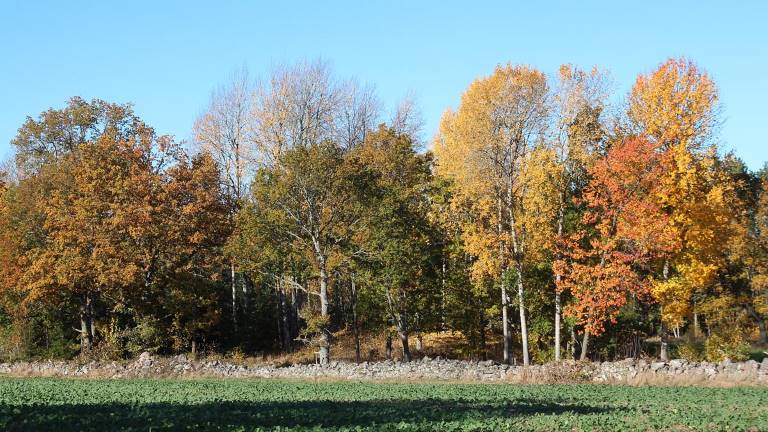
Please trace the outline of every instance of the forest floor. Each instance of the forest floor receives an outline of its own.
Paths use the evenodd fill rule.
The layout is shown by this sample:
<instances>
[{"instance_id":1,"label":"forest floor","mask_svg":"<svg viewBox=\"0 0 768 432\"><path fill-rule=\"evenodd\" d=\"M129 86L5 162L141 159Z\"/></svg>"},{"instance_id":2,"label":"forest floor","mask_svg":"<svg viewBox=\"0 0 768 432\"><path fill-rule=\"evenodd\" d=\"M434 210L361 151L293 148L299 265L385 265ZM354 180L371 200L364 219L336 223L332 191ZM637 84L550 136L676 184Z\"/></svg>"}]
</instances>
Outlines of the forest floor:
<instances>
[{"instance_id":1,"label":"forest floor","mask_svg":"<svg viewBox=\"0 0 768 432\"><path fill-rule=\"evenodd\" d=\"M760 388L639 387L612 385L404 384L387 383L311 382L245 379L141 379L121 380L29 378L0 378L0 431L161 431L184 430L209 431L259 431L266 430L299 431L337 430L346 431L495 431L670 430L755 431L768 430L768 390Z\"/></svg>"}]
</instances>

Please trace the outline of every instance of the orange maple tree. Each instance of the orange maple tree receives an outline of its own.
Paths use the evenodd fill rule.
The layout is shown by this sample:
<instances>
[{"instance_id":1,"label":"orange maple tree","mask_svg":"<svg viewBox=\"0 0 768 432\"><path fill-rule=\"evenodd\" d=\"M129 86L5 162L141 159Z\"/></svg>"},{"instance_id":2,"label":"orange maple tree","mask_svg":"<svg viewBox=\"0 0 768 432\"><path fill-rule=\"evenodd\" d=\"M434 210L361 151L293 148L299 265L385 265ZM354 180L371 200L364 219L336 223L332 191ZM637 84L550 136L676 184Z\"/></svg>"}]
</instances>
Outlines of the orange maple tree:
<instances>
[{"instance_id":1,"label":"orange maple tree","mask_svg":"<svg viewBox=\"0 0 768 432\"><path fill-rule=\"evenodd\" d=\"M666 237L666 217L654 197L657 180L665 168L663 157L656 144L639 137L625 139L612 147L604 158L598 160L590 170L591 180L584 192L581 203L585 208L581 229L561 242L565 257L554 264L565 275L558 289L570 291L576 301L566 307L566 314L573 317L591 334L598 335L604 331L606 322L615 322L621 308L633 297L645 301L649 300L650 284L643 275L658 246L670 244Z\"/></svg>"}]
</instances>

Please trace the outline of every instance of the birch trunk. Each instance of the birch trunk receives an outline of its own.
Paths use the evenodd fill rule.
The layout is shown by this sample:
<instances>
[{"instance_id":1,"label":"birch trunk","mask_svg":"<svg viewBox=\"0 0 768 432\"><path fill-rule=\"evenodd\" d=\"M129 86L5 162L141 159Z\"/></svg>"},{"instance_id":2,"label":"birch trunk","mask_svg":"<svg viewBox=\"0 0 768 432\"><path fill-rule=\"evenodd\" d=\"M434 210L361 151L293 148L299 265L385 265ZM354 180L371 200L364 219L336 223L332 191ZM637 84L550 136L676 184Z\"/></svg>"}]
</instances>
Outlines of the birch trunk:
<instances>
[{"instance_id":1,"label":"birch trunk","mask_svg":"<svg viewBox=\"0 0 768 432\"><path fill-rule=\"evenodd\" d=\"M502 313L503 345L503 362L506 364L511 364L512 352L511 333L509 329L508 302L509 298L507 293L505 277L506 269L504 263L505 247L504 240L499 240L499 254L502 261L501 278L501 291ZM503 233L502 214L502 200L499 196L497 200L497 231L500 237Z\"/></svg>"},{"instance_id":2,"label":"birch trunk","mask_svg":"<svg viewBox=\"0 0 768 432\"><path fill-rule=\"evenodd\" d=\"M328 277L324 257L322 257L320 261L320 291L321 313L321 317L326 320L328 316ZM319 351L320 363L324 365L328 364L330 359L330 339L329 330L325 327L321 330L320 337L320 347Z\"/></svg>"},{"instance_id":3,"label":"birch trunk","mask_svg":"<svg viewBox=\"0 0 768 432\"><path fill-rule=\"evenodd\" d=\"M517 267L518 274L517 283L520 318L521 332L522 346L523 362L524 366L528 366L530 362L529 360L528 341L528 334L524 296L524 289L522 271L522 264L518 263Z\"/></svg>"},{"instance_id":4,"label":"birch trunk","mask_svg":"<svg viewBox=\"0 0 768 432\"><path fill-rule=\"evenodd\" d=\"M236 332L238 326L237 319L236 296L237 287L236 284L236 277L235 266L234 261L231 261L230 264L231 282L232 298L232 314L233 324Z\"/></svg>"},{"instance_id":5,"label":"birch trunk","mask_svg":"<svg viewBox=\"0 0 768 432\"><path fill-rule=\"evenodd\" d=\"M555 334L554 349L555 361L558 362L561 360L561 297L559 288L562 276L558 270L555 275ZM563 235L564 213L564 194L561 193L560 198L560 204L558 212L558 220L557 237L559 238Z\"/></svg>"}]
</instances>

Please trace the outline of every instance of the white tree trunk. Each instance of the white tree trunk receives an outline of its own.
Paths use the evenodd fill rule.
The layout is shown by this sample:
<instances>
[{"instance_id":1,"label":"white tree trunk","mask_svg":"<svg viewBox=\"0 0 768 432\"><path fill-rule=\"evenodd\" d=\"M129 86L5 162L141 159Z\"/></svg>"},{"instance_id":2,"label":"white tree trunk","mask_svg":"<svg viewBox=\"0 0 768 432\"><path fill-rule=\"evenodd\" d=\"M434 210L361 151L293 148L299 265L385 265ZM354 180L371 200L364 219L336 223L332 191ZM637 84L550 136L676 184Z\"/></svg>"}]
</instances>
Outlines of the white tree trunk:
<instances>
[{"instance_id":1,"label":"white tree trunk","mask_svg":"<svg viewBox=\"0 0 768 432\"><path fill-rule=\"evenodd\" d=\"M554 353L555 361L558 362L561 360L561 302L560 293L556 291L555 296L555 332ZM561 275L557 275L558 282Z\"/></svg>"},{"instance_id":2,"label":"white tree trunk","mask_svg":"<svg viewBox=\"0 0 768 432\"><path fill-rule=\"evenodd\" d=\"M502 277L501 287L502 307L502 316L503 338L503 362L506 364L511 364L512 359L511 350L511 333L509 328L508 305L508 297L506 288L506 284Z\"/></svg>"},{"instance_id":3,"label":"white tree trunk","mask_svg":"<svg viewBox=\"0 0 768 432\"><path fill-rule=\"evenodd\" d=\"M555 275L555 329L554 353L555 361L559 362L561 359L561 297L559 289L559 284L560 286L562 276L558 270ZM565 198L563 193L561 191L560 198L560 204L558 214L558 221L557 236L559 240L563 233L564 217L564 202Z\"/></svg>"},{"instance_id":4,"label":"white tree trunk","mask_svg":"<svg viewBox=\"0 0 768 432\"><path fill-rule=\"evenodd\" d=\"M233 324L236 332L237 330L237 309L236 305L237 293L235 265L233 260L230 263L231 278L232 300L232 314Z\"/></svg>"},{"instance_id":5,"label":"white tree trunk","mask_svg":"<svg viewBox=\"0 0 768 432\"><path fill-rule=\"evenodd\" d=\"M528 332L525 308L523 279L522 268L522 264L518 263L517 267L518 275L517 282L520 317L521 333L522 345L523 363L526 367L530 364L528 346Z\"/></svg>"},{"instance_id":6,"label":"white tree trunk","mask_svg":"<svg viewBox=\"0 0 768 432\"><path fill-rule=\"evenodd\" d=\"M321 313L321 317L325 320L328 316L328 277L325 264L325 258L321 256L320 263L320 291ZM330 337L328 328L325 327L321 329L320 338L319 358L322 365L328 364L330 360Z\"/></svg>"}]
</instances>

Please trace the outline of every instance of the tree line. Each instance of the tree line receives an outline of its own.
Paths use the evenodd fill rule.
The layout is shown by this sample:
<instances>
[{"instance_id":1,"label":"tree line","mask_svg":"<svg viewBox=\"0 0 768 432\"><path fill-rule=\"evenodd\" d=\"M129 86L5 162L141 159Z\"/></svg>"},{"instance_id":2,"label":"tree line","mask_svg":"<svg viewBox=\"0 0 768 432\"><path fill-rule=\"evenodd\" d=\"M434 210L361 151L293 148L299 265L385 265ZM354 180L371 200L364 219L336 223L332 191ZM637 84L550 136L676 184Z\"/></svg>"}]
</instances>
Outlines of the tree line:
<instances>
[{"instance_id":1,"label":"tree line","mask_svg":"<svg viewBox=\"0 0 768 432\"><path fill-rule=\"evenodd\" d=\"M615 103L606 71L563 65L554 77L529 66L502 65L469 85L456 108L446 110L428 151L421 137L421 119L412 98L406 98L388 116L371 87L339 78L321 61L277 68L258 85L243 70L212 93L209 105L194 123L191 144L158 133L135 114L131 105L74 97L64 106L27 118L12 141L16 158L0 168L0 356L9 359L84 356L119 359L143 352L290 352L308 344L316 349L321 363L329 363L340 335L349 335L360 362L362 335L383 334L398 339L403 360L410 361L424 334L448 331L461 335L464 356L527 364L568 358L607 359L644 355L698 359L746 358L751 344L768 344L768 169L752 172L735 156L718 150L717 132L722 120L717 87L708 74L688 59L670 59L639 77L625 99Z\"/></svg>"}]
</instances>

